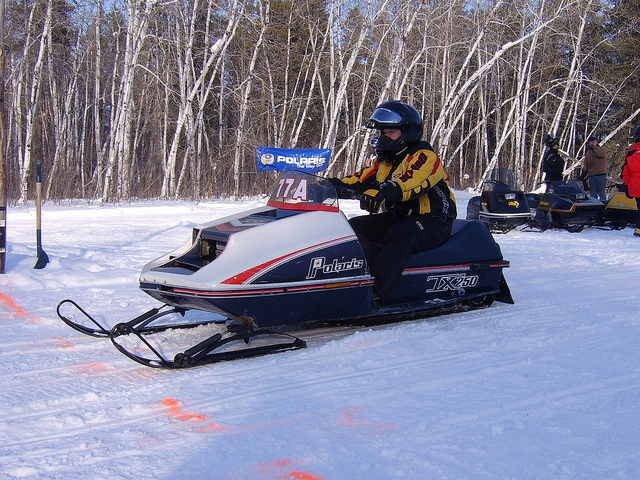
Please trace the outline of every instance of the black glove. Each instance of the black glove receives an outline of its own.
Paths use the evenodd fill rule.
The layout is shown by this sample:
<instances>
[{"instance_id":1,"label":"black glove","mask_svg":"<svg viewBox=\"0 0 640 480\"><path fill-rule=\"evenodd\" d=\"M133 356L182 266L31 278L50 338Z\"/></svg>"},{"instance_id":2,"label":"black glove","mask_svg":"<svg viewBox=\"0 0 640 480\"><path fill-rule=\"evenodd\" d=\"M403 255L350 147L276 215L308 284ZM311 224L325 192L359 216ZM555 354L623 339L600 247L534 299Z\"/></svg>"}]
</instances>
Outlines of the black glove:
<instances>
[{"instance_id":1,"label":"black glove","mask_svg":"<svg viewBox=\"0 0 640 480\"><path fill-rule=\"evenodd\" d=\"M356 193L355 185L350 185L345 183L339 178L334 177L326 179L334 186L336 191L338 198L343 199L351 199L355 198L357 191Z\"/></svg>"},{"instance_id":2,"label":"black glove","mask_svg":"<svg viewBox=\"0 0 640 480\"><path fill-rule=\"evenodd\" d=\"M631 199L634 198L630 196L628 192L628 187L627 185L623 183L623 184L616 185L619 192L623 193L625 194L627 198Z\"/></svg>"},{"instance_id":3,"label":"black glove","mask_svg":"<svg viewBox=\"0 0 640 480\"><path fill-rule=\"evenodd\" d=\"M377 213L385 199L385 195L384 190L373 189L369 189L362 194L360 198L360 208L367 211L371 213Z\"/></svg>"},{"instance_id":4,"label":"black glove","mask_svg":"<svg viewBox=\"0 0 640 480\"><path fill-rule=\"evenodd\" d=\"M337 195L339 199L352 199L356 198L357 194L357 193L354 188L352 188L346 184L342 186L335 186L335 188Z\"/></svg>"},{"instance_id":5,"label":"black glove","mask_svg":"<svg viewBox=\"0 0 640 480\"><path fill-rule=\"evenodd\" d=\"M384 191L385 199L388 203L392 204L396 204L402 201L402 191L400 185L396 182L389 180L380 184L380 190Z\"/></svg>"}]
</instances>

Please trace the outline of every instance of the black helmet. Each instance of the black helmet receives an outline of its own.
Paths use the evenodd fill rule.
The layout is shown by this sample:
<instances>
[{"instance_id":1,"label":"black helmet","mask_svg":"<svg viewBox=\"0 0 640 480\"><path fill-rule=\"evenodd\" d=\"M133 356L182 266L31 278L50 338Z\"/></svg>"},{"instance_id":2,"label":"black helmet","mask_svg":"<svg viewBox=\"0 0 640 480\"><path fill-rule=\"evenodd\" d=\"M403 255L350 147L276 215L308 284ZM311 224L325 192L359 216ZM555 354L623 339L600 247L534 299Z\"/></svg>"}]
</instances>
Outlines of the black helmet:
<instances>
[{"instance_id":1,"label":"black helmet","mask_svg":"<svg viewBox=\"0 0 640 480\"><path fill-rule=\"evenodd\" d=\"M552 134L548 134L545 140L545 145L550 148L552 148L554 145L559 144L559 139L553 135Z\"/></svg>"},{"instance_id":2,"label":"black helmet","mask_svg":"<svg viewBox=\"0 0 640 480\"><path fill-rule=\"evenodd\" d=\"M408 148L421 140L423 132L422 123L422 119L418 111L412 106L406 103L396 100L393 100L382 103L377 107L368 121L366 127L381 130L389 128L397 128L401 130L402 134L398 139L392 140L384 135L381 135L375 147L376 154L382 159L391 159L404 152Z\"/></svg>"},{"instance_id":3,"label":"black helmet","mask_svg":"<svg viewBox=\"0 0 640 480\"><path fill-rule=\"evenodd\" d=\"M635 140L636 142L640 142L640 126L637 126L635 130L635 136L634 134Z\"/></svg>"}]
</instances>

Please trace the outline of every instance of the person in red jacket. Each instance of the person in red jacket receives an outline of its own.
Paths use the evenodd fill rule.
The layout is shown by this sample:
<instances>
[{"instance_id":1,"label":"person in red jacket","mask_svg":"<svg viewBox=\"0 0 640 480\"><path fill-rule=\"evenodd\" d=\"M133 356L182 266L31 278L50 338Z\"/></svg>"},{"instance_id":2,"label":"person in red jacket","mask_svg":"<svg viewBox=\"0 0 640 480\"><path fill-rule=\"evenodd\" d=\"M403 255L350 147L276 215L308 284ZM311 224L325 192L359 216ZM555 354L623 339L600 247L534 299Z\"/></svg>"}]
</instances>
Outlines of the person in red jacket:
<instances>
[{"instance_id":1,"label":"person in red jacket","mask_svg":"<svg viewBox=\"0 0 640 480\"><path fill-rule=\"evenodd\" d=\"M626 154L622 172L622 178L626 188L626 193L629 198L635 198L638 209L638 214L635 226L634 236L640 237L640 125L635 130L635 144L628 150Z\"/></svg>"},{"instance_id":2,"label":"person in red jacket","mask_svg":"<svg viewBox=\"0 0 640 480\"><path fill-rule=\"evenodd\" d=\"M428 142L422 140L423 128L421 115L414 107L404 102L392 100L381 104L375 109L366 126L379 131L379 138L375 145L376 160L373 164L345 178L331 180L335 185L349 188L360 194L360 207L372 214L353 217L349 221L360 241L371 273L374 277L374 293L384 303L388 300L393 288L402 274L405 262L412 254L438 246L448 239L457 214L455 197L449 186L449 177L439 156Z\"/></svg>"}]
</instances>

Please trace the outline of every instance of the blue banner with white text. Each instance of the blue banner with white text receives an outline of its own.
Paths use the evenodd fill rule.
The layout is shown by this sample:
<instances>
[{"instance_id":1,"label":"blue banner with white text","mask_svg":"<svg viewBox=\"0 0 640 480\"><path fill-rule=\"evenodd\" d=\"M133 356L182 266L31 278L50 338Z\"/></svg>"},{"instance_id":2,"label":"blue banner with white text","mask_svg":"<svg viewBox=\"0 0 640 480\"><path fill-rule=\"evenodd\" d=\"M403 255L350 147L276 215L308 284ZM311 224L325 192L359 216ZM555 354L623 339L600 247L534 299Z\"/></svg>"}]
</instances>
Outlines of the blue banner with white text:
<instances>
[{"instance_id":1,"label":"blue banner with white text","mask_svg":"<svg viewBox=\"0 0 640 480\"><path fill-rule=\"evenodd\" d=\"M257 171L275 171L298 170L310 173L315 173L320 172L327 168L331 154L331 149L289 149L262 147L257 147Z\"/></svg>"}]
</instances>

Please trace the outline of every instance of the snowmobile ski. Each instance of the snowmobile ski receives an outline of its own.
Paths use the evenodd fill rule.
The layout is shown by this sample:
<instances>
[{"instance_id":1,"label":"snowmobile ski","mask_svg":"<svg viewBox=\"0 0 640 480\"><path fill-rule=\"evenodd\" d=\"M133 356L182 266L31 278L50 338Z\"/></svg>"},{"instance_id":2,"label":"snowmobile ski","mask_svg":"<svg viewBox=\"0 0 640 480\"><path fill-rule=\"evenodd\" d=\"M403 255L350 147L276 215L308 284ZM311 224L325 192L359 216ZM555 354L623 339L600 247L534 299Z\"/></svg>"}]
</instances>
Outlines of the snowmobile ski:
<instances>
[{"instance_id":1,"label":"snowmobile ski","mask_svg":"<svg viewBox=\"0 0 640 480\"><path fill-rule=\"evenodd\" d=\"M105 327L73 300L65 299L58 304L57 313L60 319L69 326L85 335L102 338L109 338L118 351L134 361L150 367L175 369L193 367L221 361L257 356L306 347L306 342L290 334L264 329L257 329L244 325L232 324L227 326L227 332L214 334L177 354L170 360L157 349L146 337L150 335L169 330L189 329L222 323L218 320L213 320L185 323L150 325L155 321L164 316L175 313L184 316L186 309L164 305L151 309L127 322L119 323L109 329ZM287 340L255 346L250 346L215 352L214 350L223 348L236 342L240 342L246 345L258 338L266 336L283 338ZM132 334L137 340L139 346L143 346L152 354L150 359L135 352L132 347L125 346L121 339ZM79 321L75 321L61 311L64 305L69 305L76 309L92 326L88 326Z\"/></svg>"},{"instance_id":2,"label":"snowmobile ski","mask_svg":"<svg viewBox=\"0 0 640 480\"><path fill-rule=\"evenodd\" d=\"M60 302L57 307L57 315L63 322L72 328L86 335L96 337L110 337L110 330L103 326L92 316L81 307L74 300L66 299ZM204 322L190 324L160 325L148 327L150 323L166 315L177 313L183 316L186 310L181 308L168 305L165 304L159 307L155 307L126 323L132 327L139 326L136 330L146 333L151 333L166 330L172 328L189 328L199 326ZM95 326L88 326L79 321L74 321L68 316L62 314L61 309L64 304L70 304ZM164 307L168 307L171 309L162 311Z\"/></svg>"},{"instance_id":3,"label":"snowmobile ski","mask_svg":"<svg viewBox=\"0 0 640 480\"><path fill-rule=\"evenodd\" d=\"M163 355L146 339L144 334L126 324L115 325L110 334L110 338L116 349L131 359L143 365L156 368L178 369L195 367L217 362L258 356L285 351L294 350L306 347L306 341L289 334L263 329L255 330L251 327L240 325L229 325L227 334L217 333L209 337L192 347L175 355L173 360L169 360ZM156 358L147 358L135 353L117 340L122 336L133 334ZM258 337L273 336L286 338L287 341L254 346L248 346L230 350L216 352L215 350L236 342L240 342L248 345Z\"/></svg>"}]
</instances>

